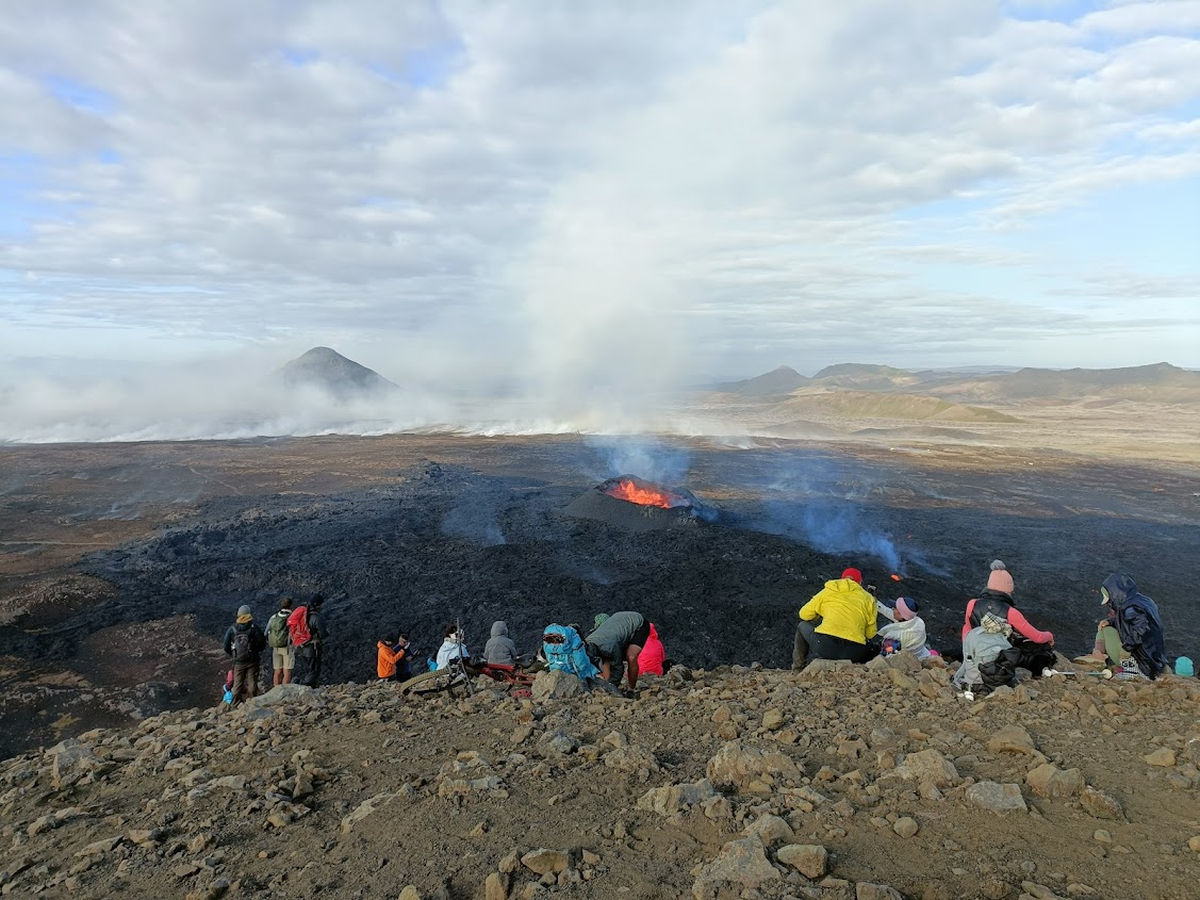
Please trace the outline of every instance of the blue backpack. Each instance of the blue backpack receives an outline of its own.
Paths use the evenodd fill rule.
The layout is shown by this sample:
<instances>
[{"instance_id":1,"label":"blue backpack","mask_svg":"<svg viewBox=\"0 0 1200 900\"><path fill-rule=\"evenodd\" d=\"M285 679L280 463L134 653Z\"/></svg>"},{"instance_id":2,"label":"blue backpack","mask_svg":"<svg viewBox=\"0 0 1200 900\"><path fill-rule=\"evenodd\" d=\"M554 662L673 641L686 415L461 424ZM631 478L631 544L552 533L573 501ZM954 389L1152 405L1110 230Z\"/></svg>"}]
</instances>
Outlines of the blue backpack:
<instances>
[{"instance_id":1,"label":"blue backpack","mask_svg":"<svg viewBox=\"0 0 1200 900\"><path fill-rule=\"evenodd\" d=\"M551 624L543 632L543 650L549 670L567 672L585 681L599 677L599 671L589 658L582 640L575 630L566 626Z\"/></svg>"}]
</instances>

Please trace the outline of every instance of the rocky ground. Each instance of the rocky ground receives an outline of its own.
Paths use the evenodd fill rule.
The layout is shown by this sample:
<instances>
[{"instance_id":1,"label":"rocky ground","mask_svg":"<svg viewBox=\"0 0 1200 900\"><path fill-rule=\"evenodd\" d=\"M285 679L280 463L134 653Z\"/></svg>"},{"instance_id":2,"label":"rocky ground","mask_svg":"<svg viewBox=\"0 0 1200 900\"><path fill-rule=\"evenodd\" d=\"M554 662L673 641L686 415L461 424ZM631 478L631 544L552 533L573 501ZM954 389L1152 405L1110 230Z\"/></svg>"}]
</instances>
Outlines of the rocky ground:
<instances>
[{"instance_id":1,"label":"rocky ground","mask_svg":"<svg viewBox=\"0 0 1200 900\"><path fill-rule=\"evenodd\" d=\"M1032 681L972 703L954 694L945 668L900 655L859 667L820 662L800 674L754 666L673 672L645 683L637 700L593 691L566 677L544 673L527 701L482 684L472 697L405 698L392 683L282 688L232 711L220 708L164 713L127 730L95 730L0 766L0 895L52 897L182 897L485 898L788 898L1049 900L1053 898L1192 898L1200 875L1200 681L1169 676L1155 683L1111 683L1085 675Z\"/></svg>"}]
</instances>

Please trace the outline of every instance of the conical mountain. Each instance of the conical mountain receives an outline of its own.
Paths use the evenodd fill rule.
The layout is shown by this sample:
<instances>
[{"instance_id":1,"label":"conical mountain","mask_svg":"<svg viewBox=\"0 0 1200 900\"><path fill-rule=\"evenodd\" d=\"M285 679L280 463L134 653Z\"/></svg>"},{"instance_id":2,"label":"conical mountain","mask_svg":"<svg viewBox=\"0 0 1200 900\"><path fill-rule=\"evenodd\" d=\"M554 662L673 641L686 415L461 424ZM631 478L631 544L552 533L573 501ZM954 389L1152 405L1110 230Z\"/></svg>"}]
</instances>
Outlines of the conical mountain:
<instances>
[{"instance_id":1,"label":"conical mountain","mask_svg":"<svg viewBox=\"0 0 1200 900\"><path fill-rule=\"evenodd\" d=\"M282 367L279 373L285 385L291 387L306 386L319 388L340 397L383 394L398 390L398 386L371 369L345 357L328 347L320 346L311 349Z\"/></svg>"}]
</instances>

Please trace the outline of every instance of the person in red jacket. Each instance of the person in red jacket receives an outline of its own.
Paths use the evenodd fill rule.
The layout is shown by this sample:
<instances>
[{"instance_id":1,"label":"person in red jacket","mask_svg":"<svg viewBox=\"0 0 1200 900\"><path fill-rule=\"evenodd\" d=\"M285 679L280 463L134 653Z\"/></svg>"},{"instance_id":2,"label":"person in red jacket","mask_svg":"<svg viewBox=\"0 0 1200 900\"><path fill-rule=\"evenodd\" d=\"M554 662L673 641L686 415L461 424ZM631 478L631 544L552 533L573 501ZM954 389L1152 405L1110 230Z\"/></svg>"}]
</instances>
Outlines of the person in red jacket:
<instances>
[{"instance_id":1,"label":"person in red jacket","mask_svg":"<svg viewBox=\"0 0 1200 900\"><path fill-rule=\"evenodd\" d=\"M655 623L650 623L649 630L649 635L638 657L638 668L641 673L647 673L660 676L664 674L663 666L665 658L665 649L659 637Z\"/></svg>"}]
</instances>

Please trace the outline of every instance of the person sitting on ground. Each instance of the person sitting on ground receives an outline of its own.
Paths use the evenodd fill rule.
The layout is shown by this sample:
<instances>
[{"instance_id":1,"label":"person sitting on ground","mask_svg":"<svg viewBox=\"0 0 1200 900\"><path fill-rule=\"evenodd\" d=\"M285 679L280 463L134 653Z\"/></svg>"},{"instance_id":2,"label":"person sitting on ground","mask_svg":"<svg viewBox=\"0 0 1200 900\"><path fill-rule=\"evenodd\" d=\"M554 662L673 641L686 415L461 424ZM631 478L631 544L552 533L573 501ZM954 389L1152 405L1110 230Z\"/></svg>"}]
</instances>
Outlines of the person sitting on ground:
<instances>
[{"instance_id":1,"label":"person sitting on ground","mask_svg":"<svg viewBox=\"0 0 1200 900\"><path fill-rule=\"evenodd\" d=\"M1010 642L1012 627L1006 622L991 614L985 614L982 625L969 630L963 641L963 661L952 678L952 685L969 693L984 695L1002 686L1013 686L1016 682L1016 663L1019 655Z\"/></svg>"},{"instance_id":2,"label":"person sitting on ground","mask_svg":"<svg viewBox=\"0 0 1200 900\"><path fill-rule=\"evenodd\" d=\"M1115 610L1110 603L1104 604L1105 613L1099 621L1091 653L1074 658L1074 662L1081 664L1091 664L1108 667L1120 667L1122 662L1127 656L1121 646L1119 634L1115 626Z\"/></svg>"},{"instance_id":3,"label":"person sitting on ground","mask_svg":"<svg viewBox=\"0 0 1200 900\"><path fill-rule=\"evenodd\" d=\"M1019 667L1027 668L1035 677L1040 677L1045 669L1054 667L1056 659L1054 648L1054 635L1048 631L1042 631L1034 627L1016 607L1013 578L1002 561L995 560L991 563L986 589L976 598L969 601L966 607L962 635L964 641L969 631L982 623L984 617L989 614L1011 626L1012 632L1009 637L1012 647L1020 653Z\"/></svg>"},{"instance_id":4,"label":"person sitting on ground","mask_svg":"<svg viewBox=\"0 0 1200 900\"><path fill-rule=\"evenodd\" d=\"M861 572L855 568L846 568L839 579L831 580L799 610L793 650L793 670L800 671L806 666L810 658L849 661L864 664L878 654L879 648L872 640L876 635L877 608L875 599L861 585Z\"/></svg>"},{"instance_id":5,"label":"person sitting on ground","mask_svg":"<svg viewBox=\"0 0 1200 900\"><path fill-rule=\"evenodd\" d=\"M469 654L461 635L454 624L448 624L444 630L444 640L436 655L436 666L437 670L445 669L453 659L461 659L465 661L469 658Z\"/></svg>"},{"instance_id":6,"label":"person sitting on ground","mask_svg":"<svg viewBox=\"0 0 1200 900\"><path fill-rule=\"evenodd\" d=\"M491 629L490 638L485 646L484 657L487 664L492 665L515 666L518 662L518 656L515 644L508 635L506 621L495 621Z\"/></svg>"},{"instance_id":7,"label":"person sitting on ground","mask_svg":"<svg viewBox=\"0 0 1200 900\"><path fill-rule=\"evenodd\" d=\"M1122 673L1138 673L1154 681L1167 667L1163 629L1158 608L1154 601L1139 592L1133 577L1123 573L1112 573L1101 586L1102 605L1111 606L1114 614L1112 624L1101 629L1107 631L1116 630L1124 657L1121 662Z\"/></svg>"},{"instance_id":8,"label":"person sitting on ground","mask_svg":"<svg viewBox=\"0 0 1200 900\"><path fill-rule=\"evenodd\" d=\"M878 613L891 622L878 630L877 636L881 641L898 640L900 651L912 653L919 659L931 658L932 654L927 645L927 630L924 621L918 614L919 605L915 599L900 597L893 601L877 601L876 608Z\"/></svg>"},{"instance_id":9,"label":"person sitting on ground","mask_svg":"<svg viewBox=\"0 0 1200 900\"><path fill-rule=\"evenodd\" d=\"M655 623L650 623L648 637L638 657L638 664L639 674L649 674L660 676L664 675L665 649L660 637Z\"/></svg>"},{"instance_id":10,"label":"person sitting on ground","mask_svg":"<svg viewBox=\"0 0 1200 900\"><path fill-rule=\"evenodd\" d=\"M377 641L377 675L380 680L397 680L398 663L406 654L398 648L396 639L390 636L386 636Z\"/></svg>"},{"instance_id":11,"label":"person sitting on ground","mask_svg":"<svg viewBox=\"0 0 1200 900\"><path fill-rule=\"evenodd\" d=\"M267 645L266 637L260 627L254 623L250 606L242 605L237 612L236 622L226 632L223 643L224 651L234 662L231 707L257 695L261 656Z\"/></svg>"},{"instance_id":12,"label":"person sitting on ground","mask_svg":"<svg viewBox=\"0 0 1200 900\"><path fill-rule=\"evenodd\" d=\"M290 631L288 627L288 619L292 612L293 599L285 596L280 602L280 609L269 619L265 630L268 642L272 649L273 686L291 683L295 662L295 650L291 643Z\"/></svg>"},{"instance_id":13,"label":"person sitting on ground","mask_svg":"<svg viewBox=\"0 0 1200 900\"><path fill-rule=\"evenodd\" d=\"M629 693L635 692L640 671L638 663L638 658L650 634L650 623L642 614L634 611L622 611L611 615L584 639L590 657L597 661L603 679L619 687L622 676L622 669L625 669Z\"/></svg>"}]
</instances>

